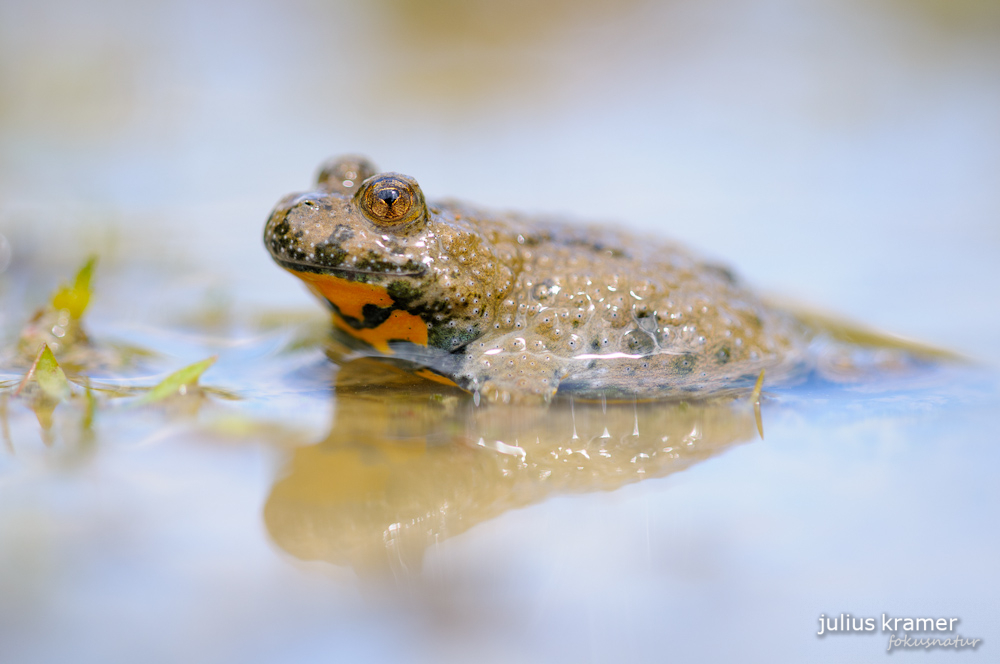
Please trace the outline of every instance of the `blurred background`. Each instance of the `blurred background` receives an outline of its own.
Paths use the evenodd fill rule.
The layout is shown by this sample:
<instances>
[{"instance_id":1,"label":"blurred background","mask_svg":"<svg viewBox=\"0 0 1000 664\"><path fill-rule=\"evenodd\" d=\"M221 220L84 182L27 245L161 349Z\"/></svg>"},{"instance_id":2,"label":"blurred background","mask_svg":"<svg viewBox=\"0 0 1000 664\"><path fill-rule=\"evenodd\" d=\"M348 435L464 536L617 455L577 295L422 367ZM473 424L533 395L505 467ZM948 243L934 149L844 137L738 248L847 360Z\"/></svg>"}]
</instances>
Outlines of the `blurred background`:
<instances>
[{"instance_id":1,"label":"blurred background","mask_svg":"<svg viewBox=\"0 0 1000 664\"><path fill-rule=\"evenodd\" d=\"M286 406L260 384L281 367L268 348L177 332L200 310L249 315L275 310L320 311L303 287L272 264L259 239L268 211L286 193L310 188L321 160L342 153L364 153L381 168L413 175L429 198L456 197L483 205L612 223L679 240L729 264L762 289L996 364L1000 359L1000 4L991 0L702 0L552 0L190 1L0 0L0 330L8 342L48 293L91 252L101 256L91 329L139 340L184 362L230 347L218 366L218 379L269 413ZM260 512L287 457L269 447L205 446L173 424L106 418L105 449L83 471L54 467L37 441L37 423L12 411L13 444L0 463L0 651L19 661L203 661L411 659L429 661L666 661L673 656L765 662L763 653L806 661L881 658L884 644L853 637L823 641L814 638L819 613L962 615L972 637L996 636L996 535L996 490L985 487L995 452L996 389L974 400L961 388L874 406L857 403L776 417L767 439L704 463L688 473L610 493L558 498L504 516L458 537L431 563L433 586L376 591L357 584L348 568L292 560L267 540ZM963 536L893 535L870 509L872 502L963 525ZM302 443L323 439L334 407L325 393L284 416Z\"/></svg>"},{"instance_id":2,"label":"blurred background","mask_svg":"<svg viewBox=\"0 0 1000 664\"><path fill-rule=\"evenodd\" d=\"M361 151L383 168L413 174L430 197L453 196L488 205L623 223L681 239L736 266L758 285L907 334L969 352L982 352L984 338L954 322L956 312L982 307L992 292L981 271L994 260L1000 241L1000 6L988 0L821 0L805 3L771 0L520 2L379 0L372 2L46 2L0 4L0 212L4 228L39 235L54 249L75 250L74 229L97 222L126 236L158 240L141 249L149 260L174 249L214 263L230 289L282 299L306 296L271 268L256 236L279 196L308 188L322 158Z\"/></svg>"}]
</instances>

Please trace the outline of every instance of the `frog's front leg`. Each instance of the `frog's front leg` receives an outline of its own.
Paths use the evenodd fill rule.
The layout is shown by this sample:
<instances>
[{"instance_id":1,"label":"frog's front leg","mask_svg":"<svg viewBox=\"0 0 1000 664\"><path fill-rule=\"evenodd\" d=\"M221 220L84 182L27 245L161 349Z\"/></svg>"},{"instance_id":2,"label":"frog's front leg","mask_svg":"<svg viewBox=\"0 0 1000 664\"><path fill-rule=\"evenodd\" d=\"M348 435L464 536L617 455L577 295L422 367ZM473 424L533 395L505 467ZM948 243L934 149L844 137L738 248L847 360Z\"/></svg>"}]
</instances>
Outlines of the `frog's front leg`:
<instances>
[{"instance_id":1,"label":"frog's front leg","mask_svg":"<svg viewBox=\"0 0 1000 664\"><path fill-rule=\"evenodd\" d=\"M492 343L473 342L465 350L465 358L461 372L463 387L479 394L488 401L496 403L548 403L555 394L561 381L568 373L568 364L566 360L545 349L531 349L522 337L515 337Z\"/></svg>"}]
</instances>

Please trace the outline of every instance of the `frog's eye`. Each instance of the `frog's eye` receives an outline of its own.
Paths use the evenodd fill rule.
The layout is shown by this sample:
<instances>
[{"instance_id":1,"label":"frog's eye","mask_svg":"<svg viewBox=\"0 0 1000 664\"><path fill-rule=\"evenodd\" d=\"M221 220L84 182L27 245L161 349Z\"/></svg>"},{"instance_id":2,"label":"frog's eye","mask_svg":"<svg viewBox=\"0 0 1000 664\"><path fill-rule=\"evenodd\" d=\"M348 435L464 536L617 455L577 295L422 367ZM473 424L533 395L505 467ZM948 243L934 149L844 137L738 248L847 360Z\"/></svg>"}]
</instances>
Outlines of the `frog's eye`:
<instances>
[{"instance_id":1,"label":"frog's eye","mask_svg":"<svg viewBox=\"0 0 1000 664\"><path fill-rule=\"evenodd\" d=\"M378 225L388 227L398 227L409 224L425 216L426 209L422 193L416 182L407 176L396 173L385 173L370 178L363 183L357 195L359 204L365 215Z\"/></svg>"},{"instance_id":2,"label":"frog's eye","mask_svg":"<svg viewBox=\"0 0 1000 664\"><path fill-rule=\"evenodd\" d=\"M371 162L360 156L345 156L331 159L323 163L317 176L317 186L326 191L347 194L356 192L363 181L375 174L377 170Z\"/></svg>"}]
</instances>

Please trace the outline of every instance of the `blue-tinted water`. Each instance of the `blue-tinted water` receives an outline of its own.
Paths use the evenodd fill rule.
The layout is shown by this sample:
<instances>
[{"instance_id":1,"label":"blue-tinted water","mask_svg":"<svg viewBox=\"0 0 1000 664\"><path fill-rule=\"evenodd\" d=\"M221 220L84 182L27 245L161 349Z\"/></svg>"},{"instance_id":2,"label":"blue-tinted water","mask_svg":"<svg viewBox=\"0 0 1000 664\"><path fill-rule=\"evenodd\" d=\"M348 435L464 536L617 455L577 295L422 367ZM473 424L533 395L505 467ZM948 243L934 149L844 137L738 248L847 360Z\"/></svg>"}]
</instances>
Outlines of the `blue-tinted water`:
<instances>
[{"instance_id":1,"label":"blue-tinted water","mask_svg":"<svg viewBox=\"0 0 1000 664\"><path fill-rule=\"evenodd\" d=\"M816 637L820 616L959 617L957 634L985 640L974 652L895 653L894 657L991 659L997 636L996 436L998 339L1000 102L997 14L983 3L718 2L685 6L668 3L513 5L507 12L489 3L297 3L0 3L0 232L12 250L0 279L0 330L8 346L36 307L93 251L101 257L86 328L95 341L136 344L158 353L130 372L94 376L120 385L150 385L179 367L218 353L203 383L236 396L170 408L130 408L119 398L98 409L88 435L80 426L85 411L60 404L48 436L25 403L7 396L0 454L0 661L691 661L882 661L889 637L882 632ZM586 410L511 417L517 439L468 439L481 426L460 396L388 411L343 389L316 344L325 316L298 282L272 265L259 240L263 222L279 196L306 188L320 160L349 150L365 152L383 168L411 173L431 197L454 195L486 205L602 219L682 240L734 266L760 288L963 353L977 362L844 389L818 383L766 394L760 440L751 410L635 413L642 435L662 434L657 458L602 465L563 425L577 421L579 439L597 445L606 425L624 448L633 430L632 412ZM17 380L24 370L2 365L0 380ZM358 412L379 424L366 432Z\"/></svg>"}]
</instances>

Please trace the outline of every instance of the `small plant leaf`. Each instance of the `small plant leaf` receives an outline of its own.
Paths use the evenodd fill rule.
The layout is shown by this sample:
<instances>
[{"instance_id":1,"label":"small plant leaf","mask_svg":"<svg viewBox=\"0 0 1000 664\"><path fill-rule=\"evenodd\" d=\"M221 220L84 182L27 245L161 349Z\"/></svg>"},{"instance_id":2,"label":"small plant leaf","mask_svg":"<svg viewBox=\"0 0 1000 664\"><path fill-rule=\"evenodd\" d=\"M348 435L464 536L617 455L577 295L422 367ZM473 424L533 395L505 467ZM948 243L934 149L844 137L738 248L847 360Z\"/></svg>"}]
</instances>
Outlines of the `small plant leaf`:
<instances>
[{"instance_id":1,"label":"small plant leaf","mask_svg":"<svg viewBox=\"0 0 1000 664\"><path fill-rule=\"evenodd\" d=\"M190 387L196 386L201 375L216 362L218 356L213 356L185 367L171 374L151 389L135 403L141 404L154 403L178 394L186 394Z\"/></svg>"},{"instance_id":2,"label":"small plant leaf","mask_svg":"<svg viewBox=\"0 0 1000 664\"><path fill-rule=\"evenodd\" d=\"M92 256L85 263L78 272L72 286L62 285L54 294L51 302L54 309L68 311L72 319L80 319L87 308L92 293L91 280L97 258Z\"/></svg>"},{"instance_id":3,"label":"small plant leaf","mask_svg":"<svg viewBox=\"0 0 1000 664\"><path fill-rule=\"evenodd\" d=\"M34 367L35 380L45 395L53 400L60 401L69 397L71 393L69 382L53 354L47 345L43 345Z\"/></svg>"}]
</instances>

